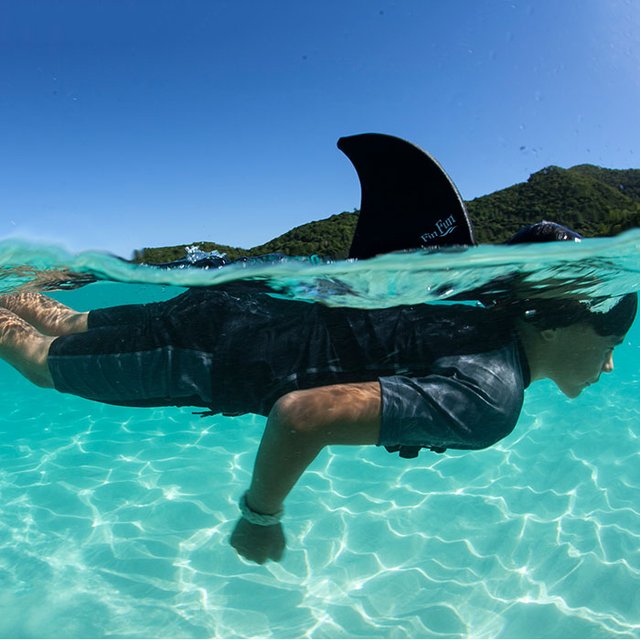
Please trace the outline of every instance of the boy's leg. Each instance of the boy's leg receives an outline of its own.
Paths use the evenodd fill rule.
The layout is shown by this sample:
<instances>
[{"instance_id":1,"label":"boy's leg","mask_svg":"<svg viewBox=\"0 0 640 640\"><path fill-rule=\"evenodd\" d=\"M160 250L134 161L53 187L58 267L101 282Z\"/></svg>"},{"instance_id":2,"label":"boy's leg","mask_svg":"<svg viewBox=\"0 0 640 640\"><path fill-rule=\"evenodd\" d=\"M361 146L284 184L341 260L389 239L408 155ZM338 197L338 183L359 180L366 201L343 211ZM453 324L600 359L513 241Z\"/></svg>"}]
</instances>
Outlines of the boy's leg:
<instances>
[{"instance_id":1,"label":"boy's leg","mask_svg":"<svg viewBox=\"0 0 640 640\"><path fill-rule=\"evenodd\" d=\"M0 306L12 312L24 320L42 334L50 336L63 336L87 331L87 319L88 313L79 312L53 299L38 293L22 293L18 294L0 296Z\"/></svg>"},{"instance_id":2,"label":"boy's leg","mask_svg":"<svg viewBox=\"0 0 640 640\"><path fill-rule=\"evenodd\" d=\"M39 386L53 388L53 382L47 362L49 347L55 338L42 335L32 326L12 312L6 309L0 308L0 357L9 363L33 383Z\"/></svg>"}]
</instances>

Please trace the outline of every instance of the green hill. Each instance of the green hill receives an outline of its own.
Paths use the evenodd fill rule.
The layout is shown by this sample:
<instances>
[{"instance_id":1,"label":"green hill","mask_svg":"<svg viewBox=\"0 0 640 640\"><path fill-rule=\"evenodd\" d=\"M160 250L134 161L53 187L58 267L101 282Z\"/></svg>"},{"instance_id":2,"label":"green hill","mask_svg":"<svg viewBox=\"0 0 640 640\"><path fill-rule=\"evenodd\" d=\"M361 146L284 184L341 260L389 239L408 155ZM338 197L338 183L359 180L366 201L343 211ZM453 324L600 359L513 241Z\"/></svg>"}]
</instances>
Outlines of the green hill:
<instances>
[{"instance_id":1,"label":"green hill","mask_svg":"<svg viewBox=\"0 0 640 640\"><path fill-rule=\"evenodd\" d=\"M586 164L571 167L570 171L583 174L599 180L621 191L628 196L640 200L640 170L636 169L615 170L602 168L594 165Z\"/></svg>"},{"instance_id":2,"label":"green hill","mask_svg":"<svg viewBox=\"0 0 640 640\"><path fill-rule=\"evenodd\" d=\"M287 255L317 255L335 259L343 259L347 257L349 249L358 218L358 212L354 211L337 214L325 219L301 225L270 241L265 244L252 248L250 255L257 255L269 253L283 253Z\"/></svg>"},{"instance_id":3,"label":"green hill","mask_svg":"<svg viewBox=\"0 0 640 640\"><path fill-rule=\"evenodd\" d=\"M563 223L588 237L614 235L629 228L640 227L640 169L615 170L584 164L567 169L554 166L547 167L531 175L527 181L470 201L467 204L479 243L502 243L522 226L546 219ZM264 244L248 249L200 241L192 242L204 251L217 250L232 259L269 253L282 253L288 255L316 255L333 259L346 258L358 217L358 211L338 214L299 226ZM154 264L171 261L184 257L186 244L171 247L147 248L135 252L134 261Z\"/></svg>"},{"instance_id":4,"label":"green hill","mask_svg":"<svg viewBox=\"0 0 640 640\"><path fill-rule=\"evenodd\" d=\"M551 166L531 175L528 181L473 200L468 203L469 214L474 224L478 241L484 243L503 242L523 225L546 219L561 222L588 237L612 235L635 224L631 222L640 215L640 170L615 171L587 165L582 165L568 169Z\"/></svg>"},{"instance_id":5,"label":"green hill","mask_svg":"<svg viewBox=\"0 0 640 640\"><path fill-rule=\"evenodd\" d=\"M195 242L190 244L196 245L203 251L218 251L233 260L242 256L254 256L272 253L281 253L292 256L317 255L336 260L346 258L358 218L358 211L334 214L328 218L298 226L264 244L248 249L223 245L211 242ZM184 257L186 245L155 248L145 248L135 253L133 261L149 264L154 264L173 261Z\"/></svg>"}]
</instances>

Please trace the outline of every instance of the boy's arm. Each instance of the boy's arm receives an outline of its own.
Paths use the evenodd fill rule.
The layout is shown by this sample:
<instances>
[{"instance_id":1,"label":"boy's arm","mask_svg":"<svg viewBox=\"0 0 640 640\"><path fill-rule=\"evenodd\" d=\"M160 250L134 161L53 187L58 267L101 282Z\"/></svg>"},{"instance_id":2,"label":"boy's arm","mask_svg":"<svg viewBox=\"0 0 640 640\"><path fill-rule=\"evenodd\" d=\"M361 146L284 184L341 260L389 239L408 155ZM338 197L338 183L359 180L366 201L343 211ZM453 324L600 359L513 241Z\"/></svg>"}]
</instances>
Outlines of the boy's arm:
<instances>
[{"instance_id":1,"label":"boy's arm","mask_svg":"<svg viewBox=\"0 0 640 640\"><path fill-rule=\"evenodd\" d=\"M256 459L252 480L246 499L248 507L257 513L274 514L282 509L284 500L303 472L324 446L339 444L377 444L379 435L381 416L381 395L379 382L372 382L337 385L292 392L279 399L270 413ZM285 546L281 525L258 526L241 519L232 535L231 543L242 556L257 562L263 562L270 558L279 559Z\"/></svg>"}]
</instances>

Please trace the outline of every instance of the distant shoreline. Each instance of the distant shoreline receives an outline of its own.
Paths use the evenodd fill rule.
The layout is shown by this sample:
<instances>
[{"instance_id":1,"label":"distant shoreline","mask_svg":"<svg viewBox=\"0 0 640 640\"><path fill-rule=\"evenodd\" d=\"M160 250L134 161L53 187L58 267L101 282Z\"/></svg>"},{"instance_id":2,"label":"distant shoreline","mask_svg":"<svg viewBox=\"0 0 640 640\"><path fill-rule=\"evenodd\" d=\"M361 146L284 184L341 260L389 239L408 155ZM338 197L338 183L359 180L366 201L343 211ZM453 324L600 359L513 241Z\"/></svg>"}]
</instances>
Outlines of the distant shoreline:
<instances>
[{"instance_id":1,"label":"distant shoreline","mask_svg":"<svg viewBox=\"0 0 640 640\"><path fill-rule=\"evenodd\" d=\"M503 242L524 225L545 219L560 222L574 229L586 237L612 236L626 230L640 226L640 169L612 170L584 163L567 169L554 166L547 167L531 175L527 181L472 200L466 203L478 242L491 244ZM266 243L247 249L206 241L164 247L146 248L134 251L132 262L150 264L170 262L184 257L186 247L195 245L204 251L218 251L232 260L240 257L277 253L300 256L316 255L337 260L347 257L359 213L355 210L337 214L296 227Z\"/></svg>"}]
</instances>

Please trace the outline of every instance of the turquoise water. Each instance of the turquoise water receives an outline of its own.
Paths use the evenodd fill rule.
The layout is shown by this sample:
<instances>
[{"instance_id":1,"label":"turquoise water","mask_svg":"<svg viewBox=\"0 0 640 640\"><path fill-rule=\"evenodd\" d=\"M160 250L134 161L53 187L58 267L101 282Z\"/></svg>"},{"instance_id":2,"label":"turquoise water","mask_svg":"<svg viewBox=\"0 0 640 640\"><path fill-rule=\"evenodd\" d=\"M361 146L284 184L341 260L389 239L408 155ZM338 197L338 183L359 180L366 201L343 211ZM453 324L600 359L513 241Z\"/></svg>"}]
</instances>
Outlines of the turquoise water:
<instances>
[{"instance_id":1,"label":"turquoise water","mask_svg":"<svg viewBox=\"0 0 640 640\"><path fill-rule=\"evenodd\" d=\"M29 637L467 637L637 637L640 633L640 410L638 371L640 332L637 322L616 354L616 370L571 402L546 381L531 386L517 430L495 447L481 452L422 453L417 460L403 460L375 447L332 447L317 459L288 498L285 524L288 546L283 563L260 566L241 561L227 542L238 515L236 501L248 484L264 418L197 417L188 409L131 409L107 406L33 387L0 362L0 582L0 636ZM136 268L100 254L70 255L56 248L12 242L0 243L0 290L46 289L62 268L99 277L99 282L52 295L77 309L170 298L185 287L247 276L267 280L284 295L358 306L377 306L437 299L440 284L455 293L513 271L530 272L532 286L582 287L585 297L640 289L640 231L619 238L558 247L483 248L462 254L391 255L361 264L297 260L195 273Z\"/></svg>"}]
</instances>

